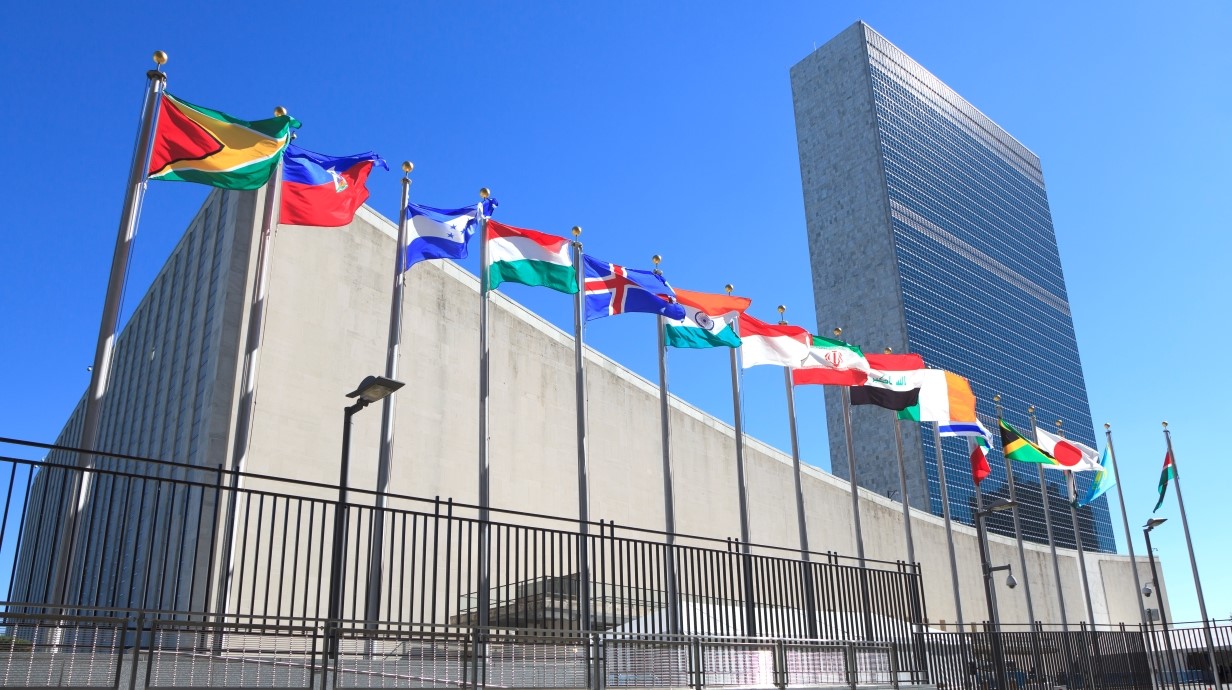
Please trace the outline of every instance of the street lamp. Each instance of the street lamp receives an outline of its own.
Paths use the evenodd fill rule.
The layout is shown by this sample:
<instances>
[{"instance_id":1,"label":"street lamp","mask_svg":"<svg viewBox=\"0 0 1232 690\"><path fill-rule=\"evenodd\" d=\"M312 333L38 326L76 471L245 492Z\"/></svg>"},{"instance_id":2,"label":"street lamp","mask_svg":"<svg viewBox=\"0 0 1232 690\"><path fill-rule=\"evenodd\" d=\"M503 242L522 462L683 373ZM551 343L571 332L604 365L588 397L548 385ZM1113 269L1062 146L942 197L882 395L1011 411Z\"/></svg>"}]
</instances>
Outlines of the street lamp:
<instances>
[{"instance_id":1,"label":"street lamp","mask_svg":"<svg viewBox=\"0 0 1232 690\"><path fill-rule=\"evenodd\" d=\"M1159 614L1165 647L1167 651L1167 663L1169 667L1173 667L1176 661L1168 629L1163 592L1159 585L1159 576L1157 570L1156 562L1150 538L1150 531L1167 521L1167 518L1150 518L1144 526L1143 531L1149 559L1152 581L1159 590ZM1175 668L1169 668L1174 680L1177 678ZM1149 596L1149 585L1143 589L1144 596Z\"/></svg>"},{"instance_id":2,"label":"street lamp","mask_svg":"<svg viewBox=\"0 0 1232 690\"><path fill-rule=\"evenodd\" d=\"M329 616L336 626L342 614L343 543L347 529L347 503L352 417L361 410L373 403L381 400L403 387L404 383L379 376L367 376L354 391L346 394L347 398L356 399L354 403L344 408L344 420L340 467L339 494L335 512L329 606ZM337 655L337 637L335 633L331 645L331 651Z\"/></svg>"},{"instance_id":3,"label":"street lamp","mask_svg":"<svg viewBox=\"0 0 1232 690\"><path fill-rule=\"evenodd\" d=\"M992 578L993 573L999 571L1007 571L1008 575L1006 585L1010 588L1016 587L1017 583L1012 574L1011 565L991 566L984 521L992 513L1010 510L1018 506L1015 501L999 497L989 503L986 507L975 512L975 517L988 614L991 627L990 643L998 687L1004 689L1009 687L1002 645L999 633L999 616L995 602Z\"/></svg>"}]
</instances>

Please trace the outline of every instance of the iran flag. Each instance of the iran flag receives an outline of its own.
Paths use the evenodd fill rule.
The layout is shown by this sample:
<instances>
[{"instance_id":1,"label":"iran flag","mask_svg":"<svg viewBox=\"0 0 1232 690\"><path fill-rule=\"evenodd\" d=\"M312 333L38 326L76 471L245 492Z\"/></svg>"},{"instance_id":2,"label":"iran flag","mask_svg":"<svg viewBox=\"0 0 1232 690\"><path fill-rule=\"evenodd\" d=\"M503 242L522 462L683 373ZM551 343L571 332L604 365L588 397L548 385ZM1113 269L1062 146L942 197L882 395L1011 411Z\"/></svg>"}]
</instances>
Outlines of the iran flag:
<instances>
[{"instance_id":1,"label":"iran flag","mask_svg":"<svg viewBox=\"0 0 1232 690\"><path fill-rule=\"evenodd\" d=\"M1049 432L1036 426L1035 430L1038 446L1056 460L1057 465L1043 465L1048 468L1076 471L1098 471L1102 469L1099 460L1099 453L1094 449L1085 445Z\"/></svg>"}]
</instances>

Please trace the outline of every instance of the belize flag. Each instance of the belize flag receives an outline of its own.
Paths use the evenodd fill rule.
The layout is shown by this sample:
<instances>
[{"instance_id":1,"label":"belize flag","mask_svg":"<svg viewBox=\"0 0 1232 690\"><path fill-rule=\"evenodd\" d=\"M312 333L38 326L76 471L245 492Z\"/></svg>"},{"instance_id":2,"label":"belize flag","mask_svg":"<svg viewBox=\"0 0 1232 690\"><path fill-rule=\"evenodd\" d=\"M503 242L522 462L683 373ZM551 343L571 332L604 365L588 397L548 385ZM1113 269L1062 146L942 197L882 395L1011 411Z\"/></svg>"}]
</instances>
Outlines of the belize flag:
<instances>
[{"instance_id":1,"label":"belize flag","mask_svg":"<svg viewBox=\"0 0 1232 690\"><path fill-rule=\"evenodd\" d=\"M338 157L319 154L289 144L285 150L281 202L280 224L320 227L342 227L352 222L355 212L370 197L365 181L375 164L387 170L388 166L382 158L373 152Z\"/></svg>"},{"instance_id":2,"label":"belize flag","mask_svg":"<svg viewBox=\"0 0 1232 690\"><path fill-rule=\"evenodd\" d=\"M585 275L584 285L587 320L625 313L636 312L659 314L669 319L679 321L685 319L686 310L674 301L675 293L662 276L651 271L632 269L602 261L588 255L583 255Z\"/></svg>"},{"instance_id":3,"label":"belize flag","mask_svg":"<svg viewBox=\"0 0 1232 690\"><path fill-rule=\"evenodd\" d=\"M495 199L489 198L476 205L452 209L442 209L408 202L407 211L409 230L404 270L421 261L435 259L465 259L468 255L468 245L477 228L477 218L481 212L485 218L491 216L498 203Z\"/></svg>"}]
</instances>

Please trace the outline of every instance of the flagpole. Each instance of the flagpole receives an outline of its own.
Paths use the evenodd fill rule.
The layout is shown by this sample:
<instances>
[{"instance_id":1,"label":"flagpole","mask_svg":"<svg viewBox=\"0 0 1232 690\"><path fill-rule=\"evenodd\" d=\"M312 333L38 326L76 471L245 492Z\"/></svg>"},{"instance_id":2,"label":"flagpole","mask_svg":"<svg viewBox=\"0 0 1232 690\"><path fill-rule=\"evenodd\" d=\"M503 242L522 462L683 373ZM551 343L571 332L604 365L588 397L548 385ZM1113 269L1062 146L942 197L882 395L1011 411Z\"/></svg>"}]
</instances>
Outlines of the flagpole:
<instances>
[{"instance_id":1,"label":"flagpole","mask_svg":"<svg viewBox=\"0 0 1232 690\"><path fill-rule=\"evenodd\" d=\"M579 547L578 551L579 569L579 593L580 631L589 632L592 627L591 596L590 592L591 580L589 552L589 492L587 426L588 422L584 367L584 326L585 274L580 236L583 229L579 226L573 226L572 257L575 269L577 290L574 296L574 349L577 449L578 513Z\"/></svg>"},{"instance_id":2,"label":"flagpole","mask_svg":"<svg viewBox=\"0 0 1232 690\"><path fill-rule=\"evenodd\" d=\"M942 446L942 440L939 430L939 423L933 422L933 429L936 454L936 460L943 512L951 570L952 583L955 607L959 632L963 632L964 622L961 603L958 571L950 506Z\"/></svg>"},{"instance_id":3,"label":"flagpole","mask_svg":"<svg viewBox=\"0 0 1232 690\"><path fill-rule=\"evenodd\" d=\"M1173 450L1168 424L1165 420L1162 424L1167 446L1167 452L1172 464L1172 481L1176 488L1177 501L1187 545L1193 578L1203 624L1203 630L1212 672L1214 676L1214 684L1217 690L1222 686L1219 675L1219 667L1216 660L1215 647L1213 640L1203 592L1183 499L1176 456Z\"/></svg>"},{"instance_id":4,"label":"flagpole","mask_svg":"<svg viewBox=\"0 0 1232 690\"><path fill-rule=\"evenodd\" d=\"M729 348L732 388L739 511L741 534L742 566L742 575L745 609L745 635L751 637L757 636L757 625L750 545L750 526L748 504L747 475L744 457L744 436L742 418L740 372L737 348ZM726 284L725 289L729 297L733 289L731 284ZM733 325L738 332L738 321Z\"/></svg>"},{"instance_id":5,"label":"flagpole","mask_svg":"<svg viewBox=\"0 0 1232 690\"><path fill-rule=\"evenodd\" d=\"M840 387L846 444L853 517L854 535L856 548L860 567L865 568L865 552L862 531L858 492L858 483L854 453L852 425L850 411L850 400L848 386ZM841 339L842 328L835 328L833 332L835 339Z\"/></svg>"},{"instance_id":6,"label":"flagpole","mask_svg":"<svg viewBox=\"0 0 1232 690\"><path fill-rule=\"evenodd\" d=\"M1131 559L1135 592L1141 592L1142 588L1127 515L1112 438L1110 424L1105 423L1106 444L1112 464L1112 470L1114 475L1126 538L1128 551ZM1142 597L1136 597L1139 605L1142 625L1146 626L1148 622L1145 608Z\"/></svg>"},{"instance_id":7,"label":"flagpole","mask_svg":"<svg viewBox=\"0 0 1232 690\"><path fill-rule=\"evenodd\" d=\"M792 376L792 368L784 367L787 407L789 419L790 440L793 463L795 498L799 541L805 597L807 632L811 639L816 639L819 634L816 599L812 575L812 569L810 565L810 551L802 486L802 468L798 440L798 433ZM782 319L786 306L778 305L780 317L779 325L786 325L786 321Z\"/></svg>"},{"instance_id":8,"label":"flagpole","mask_svg":"<svg viewBox=\"0 0 1232 690\"><path fill-rule=\"evenodd\" d=\"M247 327L245 351L231 465L232 472L228 479L229 492L222 552L227 555L220 579L217 603L220 608L215 612L225 614L229 608L236 546L236 521L238 490L242 484L240 473L246 469L253 420L255 413L255 392L268 296L274 229L279 222L275 219L280 213L281 184L284 164L281 158L264 188L263 212L257 250L256 271ZM285 108L275 107L274 116L279 117L287 115Z\"/></svg>"},{"instance_id":9,"label":"flagpole","mask_svg":"<svg viewBox=\"0 0 1232 690\"><path fill-rule=\"evenodd\" d=\"M1075 541L1088 618L1088 622L1093 626L1095 625L1087 571L1085 565L1085 552L1081 534L1078 514L1076 506L1077 499L1075 478L1072 471L1065 470L1069 497L1069 506L1075 537ZM1061 419L1057 419L1055 423L1058 435L1064 438Z\"/></svg>"},{"instance_id":10,"label":"flagpole","mask_svg":"<svg viewBox=\"0 0 1232 690\"><path fill-rule=\"evenodd\" d=\"M147 178L147 169L158 106L166 81L166 75L161 71L168 58L164 51L155 51L152 58L157 67L146 72L148 82L136 143L131 163L99 328L89 386L82 418L81 430L77 444L80 449L94 450L97 444L103 399L106 394L131 250L137 230ZM89 492L90 477L87 471L94 466L93 455L79 453L76 464L81 471L76 473L63 496L74 498L66 507L65 529L61 530L50 600L53 605L66 603L66 591L78 534L80 515Z\"/></svg>"},{"instance_id":11,"label":"flagpole","mask_svg":"<svg viewBox=\"0 0 1232 690\"><path fill-rule=\"evenodd\" d=\"M658 315L656 319L657 329L661 426L663 490L666 541L665 554L665 574L668 605L668 635L680 635L679 600L674 548L676 540L673 469L671 459L671 445L665 331L666 324L663 315ZM655 275L663 275L658 268L662 256L656 254L652 258Z\"/></svg>"},{"instance_id":12,"label":"flagpole","mask_svg":"<svg viewBox=\"0 0 1232 690\"><path fill-rule=\"evenodd\" d=\"M1068 622L1064 597L1064 591L1059 564L1059 557L1056 546L1052 524L1048 488L1044 469L1042 465L1037 465L1038 470L1047 537L1053 561L1055 579L1057 587L1057 595L1063 631L1068 632ZM1038 443L1038 436L1035 432L1036 424L1035 405L1029 405L1028 410L1033 440Z\"/></svg>"},{"instance_id":13,"label":"flagpole","mask_svg":"<svg viewBox=\"0 0 1232 690\"><path fill-rule=\"evenodd\" d=\"M481 201L477 207L476 219L481 242L480 273L480 363L478 441L478 466L479 540L478 626L484 633L489 624L490 592L490 564L489 560L490 516L488 432L489 371L488 315L490 283L486 217L483 202L489 198L491 192L485 187L479 191Z\"/></svg>"},{"instance_id":14,"label":"flagpole","mask_svg":"<svg viewBox=\"0 0 1232 690\"><path fill-rule=\"evenodd\" d=\"M1033 624L1037 621L1034 611L1033 600L1025 553L1025 548L1021 529L1016 490L1016 482L1011 459L1004 457L1010 501L1014 503L1014 507L1011 512L1016 542L1019 555L1022 574L1022 580L1028 613L1029 621ZM1003 410L1000 394L996 394L993 399L996 406L996 412L998 421L1002 419Z\"/></svg>"},{"instance_id":15,"label":"flagpole","mask_svg":"<svg viewBox=\"0 0 1232 690\"><path fill-rule=\"evenodd\" d=\"M850 409L850 394L847 386L841 386L840 390L845 431L853 518L853 527L860 573L860 590L864 623L864 631L867 639L872 639L871 606L864 545L859 504L858 483L854 453L853 436ZM837 327L833 329L834 338L841 340L842 329Z\"/></svg>"},{"instance_id":16,"label":"flagpole","mask_svg":"<svg viewBox=\"0 0 1232 690\"><path fill-rule=\"evenodd\" d=\"M896 412L892 416L896 446L898 465L901 501L908 562L913 564L917 563L915 554L914 543L910 514L910 504L906 476L901 428ZM886 347L883 352L888 355L893 351L891 347Z\"/></svg>"},{"instance_id":17,"label":"flagpole","mask_svg":"<svg viewBox=\"0 0 1232 690\"><path fill-rule=\"evenodd\" d=\"M395 417L394 396L389 395L382 402L381 429L374 514L372 519L367 590L368 597L365 618L370 624L379 619L382 586L384 513L391 477L394 423ZM385 373L386 379L397 380L403 315L403 298L405 286L405 257L409 234L408 217L409 190L411 183L409 176L414 164L406 160L402 165L403 175L398 235L396 245Z\"/></svg>"}]
</instances>

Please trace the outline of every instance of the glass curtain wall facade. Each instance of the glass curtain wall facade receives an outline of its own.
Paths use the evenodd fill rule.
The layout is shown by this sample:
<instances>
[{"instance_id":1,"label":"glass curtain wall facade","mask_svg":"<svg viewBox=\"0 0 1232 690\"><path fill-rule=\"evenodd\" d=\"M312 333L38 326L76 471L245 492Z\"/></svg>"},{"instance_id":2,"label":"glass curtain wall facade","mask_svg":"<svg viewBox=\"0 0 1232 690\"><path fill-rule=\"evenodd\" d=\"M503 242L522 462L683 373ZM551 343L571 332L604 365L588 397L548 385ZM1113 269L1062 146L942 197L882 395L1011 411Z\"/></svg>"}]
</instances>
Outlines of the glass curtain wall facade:
<instances>
[{"instance_id":1,"label":"glass curtain wall facade","mask_svg":"<svg viewBox=\"0 0 1232 690\"><path fill-rule=\"evenodd\" d=\"M1067 436L1096 447L1096 439L1039 158L866 24L857 23L793 68L792 78L820 328L842 325L845 337L873 352L887 345L921 354L929 367L951 370L969 378L979 400L978 411L987 427L996 431L995 394L1001 394L1005 420L1029 435L1028 407L1034 404L1040 426L1051 429L1060 418ZM856 409L854 416L859 484L886 493L899 485L890 412ZM914 504L942 514L937 451L931 429L911 430L906 454ZM942 440L951 516L972 525L977 501L965 439ZM1025 539L1047 543L1038 468L1020 463L1013 466ZM1116 551L1106 498L1101 498L1078 514L1085 548ZM1075 545L1064 473L1046 471L1055 536L1060 547ZM837 394L827 393L831 455L836 473L846 477L845 444ZM1007 468L995 438L990 475L981 486L985 498L1008 495ZM991 530L1013 535L1011 516L1004 512L988 522ZM1092 477L1078 474L1077 492L1084 493Z\"/></svg>"}]
</instances>

